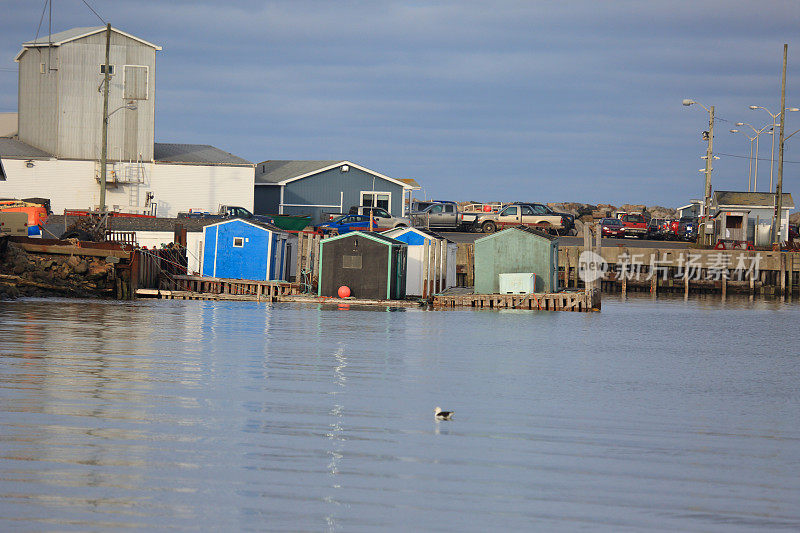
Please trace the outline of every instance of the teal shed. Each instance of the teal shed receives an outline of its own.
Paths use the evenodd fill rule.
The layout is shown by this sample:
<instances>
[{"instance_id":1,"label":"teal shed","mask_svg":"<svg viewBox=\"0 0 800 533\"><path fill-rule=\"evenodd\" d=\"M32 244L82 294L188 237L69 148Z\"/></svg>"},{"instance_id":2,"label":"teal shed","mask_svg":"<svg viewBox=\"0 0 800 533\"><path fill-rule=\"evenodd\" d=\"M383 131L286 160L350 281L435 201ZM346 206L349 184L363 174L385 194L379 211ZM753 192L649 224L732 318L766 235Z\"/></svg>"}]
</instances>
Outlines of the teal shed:
<instances>
[{"instance_id":1,"label":"teal shed","mask_svg":"<svg viewBox=\"0 0 800 533\"><path fill-rule=\"evenodd\" d=\"M558 238L531 228L519 226L501 231L476 240L474 244L474 273L476 294L493 294L499 292L499 275L505 273L536 273L534 292L556 292L558 288Z\"/></svg>"}]
</instances>

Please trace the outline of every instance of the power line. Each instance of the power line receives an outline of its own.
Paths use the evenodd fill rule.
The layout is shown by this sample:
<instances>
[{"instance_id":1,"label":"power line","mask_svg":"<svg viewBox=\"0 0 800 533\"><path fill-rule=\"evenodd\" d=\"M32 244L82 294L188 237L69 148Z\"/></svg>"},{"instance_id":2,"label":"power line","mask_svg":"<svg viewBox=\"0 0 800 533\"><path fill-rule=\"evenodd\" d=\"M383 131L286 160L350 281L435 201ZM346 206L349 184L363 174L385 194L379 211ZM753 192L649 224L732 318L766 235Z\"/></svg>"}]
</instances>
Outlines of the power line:
<instances>
[{"instance_id":1,"label":"power line","mask_svg":"<svg viewBox=\"0 0 800 533\"><path fill-rule=\"evenodd\" d=\"M731 157L735 158L750 159L750 157L748 156L732 154L718 153L717 154L717 155L722 156ZM770 158L762 158L760 157L756 159L759 161L772 161L772 159ZM800 161L788 161L784 160L784 163L800 163Z\"/></svg>"},{"instance_id":2,"label":"power line","mask_svg":"<svg viewBox=\"0 0 800 533\"><path fill-rule=\"evenodd\" d=\"M107 22L93 9L87 1L88 0L82 0L85 5L105 24L107 24Z\"/></svg>"},{"instance_id":3,"label":"power line","mask_svg":"<svg viewBox=\"0 0 800 533\"><path fill-rule=\"evenodd\" d=\"M41 27L43 20L44 15L50 0L45 0L39 24L37 28L36 35L34 40L35 42L38 38L38 37Z\"/></svg>"}]
</instances>

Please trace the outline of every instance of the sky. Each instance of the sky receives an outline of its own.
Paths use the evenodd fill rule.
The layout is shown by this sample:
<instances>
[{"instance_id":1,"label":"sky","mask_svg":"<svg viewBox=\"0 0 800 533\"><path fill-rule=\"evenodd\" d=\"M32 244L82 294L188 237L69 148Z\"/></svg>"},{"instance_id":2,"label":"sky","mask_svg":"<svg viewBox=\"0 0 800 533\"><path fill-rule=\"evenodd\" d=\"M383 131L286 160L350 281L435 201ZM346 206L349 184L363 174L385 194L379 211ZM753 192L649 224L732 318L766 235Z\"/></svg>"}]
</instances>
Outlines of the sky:
<instances>
[{"instance_id":1,"label":"sky","mask_svg":"<svg viewBox=\"0 0 800 533\"><path fill-rule=\"evenodd\" d=\"M708 129L708 112L698 105L681 106L686 97L716 109L712 187L717 190L748 190L750 142L742 133L728 133L740 120L760 128L773 120L766 111L747 107L755 104L779 113L783 43L788 43L786 106L800 107L800 4L797 0L722 1L506 1L359 1L53 0L51 23L45 0L0 0L0 113L17 111L17 69L13 59L23 42L48 33L106 23L164 48L157 53L155 142L210 144L256 163L265 160L348 160L394 178L414 178L424 187L416 196L436 199L648 204L677 207L703 195L706 146L701 132ZM800 194L800 134L785 142L784 191ZM759 137L758 191L769 189L770 135ZM800 112L787 114L786 135L800 128ZM774 176L777 181L777 143Z\"/></svg>"}]
</instances>

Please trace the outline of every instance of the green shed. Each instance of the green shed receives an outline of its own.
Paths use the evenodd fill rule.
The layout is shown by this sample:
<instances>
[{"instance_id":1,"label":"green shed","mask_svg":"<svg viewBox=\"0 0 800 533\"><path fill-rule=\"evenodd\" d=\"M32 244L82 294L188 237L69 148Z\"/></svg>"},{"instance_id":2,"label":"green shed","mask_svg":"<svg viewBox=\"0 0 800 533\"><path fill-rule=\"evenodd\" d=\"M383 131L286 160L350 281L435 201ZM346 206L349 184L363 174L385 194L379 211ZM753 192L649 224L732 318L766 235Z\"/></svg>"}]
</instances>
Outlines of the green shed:
<instances>
[{"instance_id":1,"label":"green shed","mask_svg":"<svg viewBox=\"0 0 800 533\"><path fill-rule=\"evenodd\" d=\"M535 292L556 292L558 288L558 238L532 228L520 226L501 231L476 240L474 244L474 273L476 294L492 294L500 292L499 275L507 273L535 273Z\"/></svg>"}]
</instances>

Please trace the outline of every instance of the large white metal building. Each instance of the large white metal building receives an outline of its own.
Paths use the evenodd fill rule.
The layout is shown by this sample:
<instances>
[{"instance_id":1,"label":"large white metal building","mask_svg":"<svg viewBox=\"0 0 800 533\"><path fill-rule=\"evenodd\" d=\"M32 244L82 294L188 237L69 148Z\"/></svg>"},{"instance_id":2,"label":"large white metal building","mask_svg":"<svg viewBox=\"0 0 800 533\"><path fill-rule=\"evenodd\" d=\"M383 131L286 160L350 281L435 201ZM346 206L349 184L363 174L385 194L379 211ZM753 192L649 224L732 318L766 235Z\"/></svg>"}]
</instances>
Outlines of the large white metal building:
<instances>
[{"instance_id":1,"label":"large white metal building","mask_svg":"<svg viewBox=\"0 0 800 533\"><path fill-rule=\"evenodd\" d=\"M189 209L215 211L220 204L237 205L253 210L254 166L251 162L208 145L154 143L155 103L155 56L160 47L115 28L111 29L110 39L107 168L104 178L100 174L106 34L106 27L72 29L24 43L15 59L19 64L19 106L17 136L0 138L0 197L49 197L53 211L58 213L66 209L93 209L99 207L100 179L106 179L106 204L111 209L124 212L149 213L170 217Z\"/></svg>"}]
</instances>

